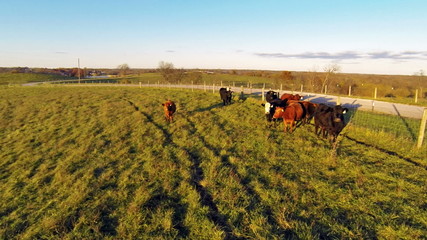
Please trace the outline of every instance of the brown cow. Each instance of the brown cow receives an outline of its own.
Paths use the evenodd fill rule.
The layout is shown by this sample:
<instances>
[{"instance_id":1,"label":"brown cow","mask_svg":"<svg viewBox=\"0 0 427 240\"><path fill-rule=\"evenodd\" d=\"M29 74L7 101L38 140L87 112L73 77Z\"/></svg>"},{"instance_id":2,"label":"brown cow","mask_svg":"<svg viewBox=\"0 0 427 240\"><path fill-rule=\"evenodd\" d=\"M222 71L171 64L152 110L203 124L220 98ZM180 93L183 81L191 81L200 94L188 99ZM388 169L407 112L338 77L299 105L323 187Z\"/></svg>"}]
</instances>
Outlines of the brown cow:
<instances>
[{"instance_id":1,"label":"brown cow","mask_svg":"<svg viewBox=\"0 0 427 240\"><path fill-rule=\"evenodd\" d=\"M298 94L293 95L293 94L284 93L280 98L282 100L286 100L284 99L291 100L302 100L303 97Z\"/></svg>"},{"instance_id":2,"label":"brown cow","mask_svg":"<svg viewBox=\"0 0 427 240\"><path fill-rule=\"evenodd\" d=\"M303 118L304 118L302 122L303 124L308 123L310 123L311 119L313 118L318 104L313 103L308 101L303 101L292 100L288 101L289 105L291 103L299 103L303 106L304 110Z\"/></svg>"},{"instance_id":3,"label":"brown cow","mask_svg":"<svg viewBox=\"0 0 427 240\"><path fill-rule=\"evenodd\" d=\"M172 122L173 120L173 114L174 114L176 110L176 106L174 102L170 100L169 100L162 104L164 110L165 116L166 121Z\"/></svg>"},{"instance_id":4,"label":"brown cow","mask_svg":"<svg viewBox=\"0 0 427 240\"><path fill-rule=\"evenodd\" d=\"M298 121L302 120L304 116L304 111L303 107L300 103L296 102L294 103L290 103L288 106L284 107L277 107L273 116L273 119L283 118L284 126L284 131L286 134L288 126L289 125L290 132L292 133L296 125L295 122Z\"/></svg>"}]
</instances>

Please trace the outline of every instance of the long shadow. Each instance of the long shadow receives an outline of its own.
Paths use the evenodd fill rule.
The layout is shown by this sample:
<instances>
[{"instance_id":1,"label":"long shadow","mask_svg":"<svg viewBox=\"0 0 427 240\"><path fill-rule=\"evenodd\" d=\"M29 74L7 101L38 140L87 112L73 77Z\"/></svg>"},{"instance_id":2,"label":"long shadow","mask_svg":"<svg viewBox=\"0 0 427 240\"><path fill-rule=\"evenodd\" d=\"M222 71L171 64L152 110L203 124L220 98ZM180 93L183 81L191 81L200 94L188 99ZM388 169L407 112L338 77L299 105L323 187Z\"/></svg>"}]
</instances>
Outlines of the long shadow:
<instances>
[{"instance_id":1,"label":"long shadow","mask_svg":"<svg viewBox=\"0 0 427 240\"><path fill-rule=\"evenodd\" d=\"M402 117L400 113L396 107L395 104L392 104L392 105L400 119L401 119L406 128L411 136L412 140L417 140L417 139L416 135L415 135L407 122L404 117Z\"/></svg>"},{"instance_id":2,"label":"long shadow","mask_svg":"<svg viewBox=\"0 0 427 240\"><path fill-rule=\"evenodd\" d=\"M229 161L229 155L221 155L219 150L205 141L204 136L200 136L199 139L205 147L211 151L216 157L220 157L222 165L229 168L232 172L235 179L252 198L251 198L254 202L254 206L258 205L262 205L264 208L264 212L267 217L269 223L274 227L280 226L280 224L274 219L273 214L271 207L262 203L263 202L261 198L257 193L256 190L249 185L250 179L244 178L240 175L236 166ZM298 238L295 232L291 230L275 230L275 234L281 235L285 237L285 239L298 239ZM193 129L195 129L195 125L191 120L187 118L188 122Z\"/></svg>"},{"instance_id":3,"label":"long shadow","mask_svg":"<svg viewBox=\"0 0 427 240\"><path fill-rule=\"evenodd\" d=\"M218 104L215 104L211 106L203 108L199 108L193 111L192 111L188 113L200 112L209 111L215 108L221 107L224 104L220 103L216 103Z\"/></svg>"},{"instance_id":4,"label":"long shadow","mask_svg":"<svg viewBox=\"0 0 427 240\"><path fill-rule=\"evenodd\" d=\"M181 199L174 197L168 196L164 190L161 188L156 190L156 192L146 201L142 207L152 209L156 209L161 207L170 207L174 209L174 213L172 217L174 224L174 228L178 230L180 236L184 238L188 238L190 232L188 228L183 224L185 219L185 215L187 214L188 210L188 204L181 203ZM160 203L164 203L167 205L164 206Z\"/></svg>"},{"instance_id":5,"label":"long shadow","mask_svg":"<svg viewBox=\"0 0 427 240\"><path fill-rule=\"evenodd\" d=\"M330 105L336 105L336 100L332 98L322 97L316 97L312 98L308 101L319 104L322 103Z\"/></svg>"},{"instance_id":6,"label":"long shadow","mask_svg":"<svg viewBox=\"0 0 427 240\"><path fill-rule=\"evenodd\" d=\"M232 233L232 227L228 224L225 216L220 213L218 208L214 201L212 196L200 183L204 178L204 174L202 169L200 166L201 161L199 156L187 149L181 147L174 143L171 137L172 135L164 128L153 120L153 118L148 114L142 111L130 100L126 100L137 111L146 117L148 121L161 131L165 137L164 145L168 144L176 148L181 149L187 153L193 165L191 167L191 184L193 185L200 196L201 204L209 208L208 216L210 220L220 227L225 233L225 239L240 239ZM182 223L177 223L180 227ZM174 218L178 220L182 218L180 218Z\"/></svg>"},{"instance_id":7,"label":"long shadow","mask_svg":"<svg viewBox=\"0 0 427 240\"><path fill-rule=\"evenodd\" d=\"M386 154L393 156L395 156L401 159L418 167L420 167L426 170L427 170L427 166L422 165L419 163L409 158L405 157L402 156L395 152L381 148L377 146L371 145L361 141L359 141L355 139L348 136L344 136L348 139L355 142L355 143L360 144L364 146L373 148Z\"/></svg>"}]
</instances>

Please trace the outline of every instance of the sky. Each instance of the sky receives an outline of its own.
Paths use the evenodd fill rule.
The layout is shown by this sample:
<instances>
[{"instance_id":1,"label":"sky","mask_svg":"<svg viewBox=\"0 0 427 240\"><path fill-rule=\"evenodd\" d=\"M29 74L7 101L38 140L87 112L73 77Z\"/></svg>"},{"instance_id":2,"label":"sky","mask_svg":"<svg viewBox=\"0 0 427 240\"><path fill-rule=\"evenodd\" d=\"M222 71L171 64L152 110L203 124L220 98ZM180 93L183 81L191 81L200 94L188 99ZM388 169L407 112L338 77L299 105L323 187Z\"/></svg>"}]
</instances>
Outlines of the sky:
<instances>
[{"instance_id":1,"label":"sky","mask_svg":"<svg viewBox=\"0 0 427 240\"><path fill-rule=\"evenodd\" d=\"M79 59L81 67L94 68L114 68L125 63L131 68L157 68L161 61L171 63L177 68L226 69L245 69L291 71L324 71L325 67L335 64L340 66L341 72L355 73L412 75L421 71L427 72L427 1L423 0L248 0L139 0L71 0L0 0L0 67L45 67L50 68L77 67Z\"/></svg>"}]
</instances>

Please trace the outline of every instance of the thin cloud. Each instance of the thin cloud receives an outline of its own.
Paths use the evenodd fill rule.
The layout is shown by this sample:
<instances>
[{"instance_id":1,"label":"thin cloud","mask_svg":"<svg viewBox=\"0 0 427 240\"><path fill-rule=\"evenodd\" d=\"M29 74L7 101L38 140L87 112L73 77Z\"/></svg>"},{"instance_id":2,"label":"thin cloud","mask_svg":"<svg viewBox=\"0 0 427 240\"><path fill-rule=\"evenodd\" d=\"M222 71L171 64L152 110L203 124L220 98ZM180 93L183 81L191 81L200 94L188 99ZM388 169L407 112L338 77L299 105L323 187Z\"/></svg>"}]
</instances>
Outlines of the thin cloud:
<instances>
[{"instance_id":1,"label":"thin cloud","mask_svg":"<svg viewBox=\"0 0 427 240\"><path fill-rule=\"evenodd\" d=\"M365 53L350 51L346 51L344 52L333 53L323 52L308 52L296 54L274 53L255 53L254 55L261 57L272 58L287 58L310 59L317 59L338 60L336 61L345 60L370 59L385 59L398 60L421 59L427 59L427 51L407 51L395 53L389 51L375 52Z\"/></svg>"},{"instance_id":2,"label":"thin cloud","mask_svg":"<svg viewBox=\"0 0 427 240\"><path fill-rule=\"evenodd\" d=\"M56 51L55 54L68 54L68 52L62 51Z\"/></svg>"}]
</instances>

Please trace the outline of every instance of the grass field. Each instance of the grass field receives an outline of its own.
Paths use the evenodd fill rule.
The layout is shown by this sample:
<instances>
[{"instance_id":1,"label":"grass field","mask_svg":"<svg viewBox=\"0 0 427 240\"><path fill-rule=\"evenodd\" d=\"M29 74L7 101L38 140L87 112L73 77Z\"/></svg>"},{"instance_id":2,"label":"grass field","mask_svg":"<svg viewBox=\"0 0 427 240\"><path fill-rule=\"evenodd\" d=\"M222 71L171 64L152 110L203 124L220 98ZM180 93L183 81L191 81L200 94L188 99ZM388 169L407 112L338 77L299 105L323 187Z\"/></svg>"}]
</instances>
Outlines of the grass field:
<instances>
[{"instance_id":1,"label":"grass field","mask_svg":"<svg viewBox=\"0 0 427 240\"><path fill-rule=\"evenodd\" d=\"M326 141L317 137L311 125L301 126L292 134L284 134L282 125L272 126L266 125L259 99L250 98L222 108L219 96L209 93L160 89L109 87L51 87L30 87L0 88L0 239L338 239L420 239L427 236L427 161L424 155L425 148L416 151L412 144L383 132L371 131L368 127L350 124L344 131L336 150ZM175 101L178 109L173 124L164 121L161 103L169 98Z\"/></svg>"},{"instance_id":2,"label":"grass field","mask_svg":"<svg viewBox=\"0 0 427 240\"><path fill-rule=\"evenodd\" d=\"M72 79L72 78L52 74L30 73L0 73L0 86L2 85L15 84L20 84L32 82L36 82L51 81L55 80Z\"/></svg>"}]
</instances>

